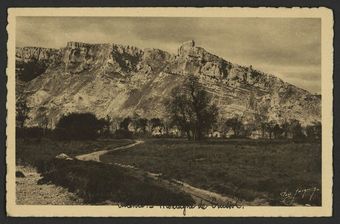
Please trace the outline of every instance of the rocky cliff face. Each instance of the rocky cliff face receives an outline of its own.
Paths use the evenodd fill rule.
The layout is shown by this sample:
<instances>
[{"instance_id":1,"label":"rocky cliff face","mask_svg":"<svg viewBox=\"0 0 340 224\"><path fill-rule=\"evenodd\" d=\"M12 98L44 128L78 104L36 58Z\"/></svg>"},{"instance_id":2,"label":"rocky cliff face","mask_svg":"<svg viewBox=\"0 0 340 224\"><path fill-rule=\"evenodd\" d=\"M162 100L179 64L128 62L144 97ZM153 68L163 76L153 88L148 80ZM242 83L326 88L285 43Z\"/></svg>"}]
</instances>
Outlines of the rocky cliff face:
<instances>
[{"instance_id":1,"label":"rocky cliff face","mask_svg":"<svg viewBox=\"0 0 340 224\"><path fill-rule=\"evenodd\" d=\"M305 125L321 119L321 96L313 95L306 91L283 81L273 76L256 70L251 67L246 67L234 64L208 52L204 49L196 46L194 41L189 41L180 46L176 55L157 49L146 49L142 50L135 47L112 44L90 44L74 42L67 43L66 47L61 49L51 49L28 47L16 49L17 97L26 97L31 110L30 119L26 124L32 126L39 125L42 117L48 116L52 128L64 113L85 111L95 113L99 118L108 115L112 117L123 117L137 114L149 118L166 116L165 101L174 87L181 84L186 75L193 74L198 76L219 107L221 116L225 118L237 115L242 116L246 120L252 120L256 113L268 113L269 119L280 122L294 118L299 120Z\"/></svg>"}]
</instances>

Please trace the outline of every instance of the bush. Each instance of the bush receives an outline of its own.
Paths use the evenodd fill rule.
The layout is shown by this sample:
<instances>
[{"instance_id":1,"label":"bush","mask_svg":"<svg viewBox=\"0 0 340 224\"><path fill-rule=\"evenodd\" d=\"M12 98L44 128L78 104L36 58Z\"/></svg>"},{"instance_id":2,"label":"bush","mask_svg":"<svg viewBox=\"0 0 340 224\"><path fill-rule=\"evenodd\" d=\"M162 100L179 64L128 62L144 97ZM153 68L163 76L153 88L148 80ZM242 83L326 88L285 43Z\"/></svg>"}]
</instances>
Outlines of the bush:
<instances>
[{"instance_id":1,"label":"bush","mask_svg":"<svg viewBox=\"0 0 340 224\"><path fill-rule=\"evenodd\" d=\"M70 139L79 140L86 140L95 139L99 136L99 132L103 127L104 125L102 120L97 119L95 115L91 113L72 113L62 117L57 124L55 131L58 138L62 140L72 140Z\"/></svg>"}]
</instances>

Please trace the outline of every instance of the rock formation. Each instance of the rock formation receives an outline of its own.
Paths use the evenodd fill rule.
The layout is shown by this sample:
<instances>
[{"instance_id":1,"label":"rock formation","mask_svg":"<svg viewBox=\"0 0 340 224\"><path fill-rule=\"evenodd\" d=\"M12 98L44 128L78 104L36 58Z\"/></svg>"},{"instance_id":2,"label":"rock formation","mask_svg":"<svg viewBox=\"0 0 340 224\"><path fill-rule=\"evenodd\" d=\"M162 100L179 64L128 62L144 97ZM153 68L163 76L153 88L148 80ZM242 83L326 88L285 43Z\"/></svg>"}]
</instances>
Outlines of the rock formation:
<instances>
[{"instance_id":1,"label":"rock formation","mask_svg":"<svg viewBox=\"0 0 340 224\"><path fill-rule=\"evenodd\" d=\"M28 104L31 109L30 119L25 125L32 126L39 125L43 118L49 117L49 127L53 127L64 113L85 111L94 113L99 117L120 117L131 116L135 114L148 118L157 117L164 118L167 112L164 103L175 86L181 85L186 75L193 74L198 77L220 109L220 117L225 118L238 115L250 120L254 118L254 114L267 113L269 120L282 121L292 119L298 119L304 125L321 120L321 96L312 94L307 91L285 82L275 76L261 72L253 68L234 64L208 52L203 48L196 46L194 41L189 41L184 43L179 47L177 55L157 49L141 49L131 46L125 46L114 44L90 44L74 42L67 43L66 47L61 49L51 49L31 47L16 48L16 59L17 97L26 97Z\"/></svg>"}]
</instances>

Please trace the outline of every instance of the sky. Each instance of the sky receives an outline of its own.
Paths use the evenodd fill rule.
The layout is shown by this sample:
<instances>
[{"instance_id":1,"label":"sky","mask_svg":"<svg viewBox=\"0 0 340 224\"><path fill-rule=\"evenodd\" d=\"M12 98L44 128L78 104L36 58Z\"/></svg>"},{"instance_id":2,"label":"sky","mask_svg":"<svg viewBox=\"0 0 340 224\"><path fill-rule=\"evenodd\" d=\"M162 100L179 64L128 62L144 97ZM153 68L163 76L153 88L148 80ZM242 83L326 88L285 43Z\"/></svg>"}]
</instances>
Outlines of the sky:
<instances>
[{"instance_id":1,"label":"sky","mask_svg":"<svg viewBox=\"0 0 340 224\"><path fill-rule=\"evenodd\" d=\"M195 18L167 17L17 17L16 24L16 47L32 46L54 48L60 48L65 47L67 42L72 41L91 43L112 43L135 46L141 48L158 48L175 54L181 43L190 40L195 40L197 46L203 47L208 51L236 64L247 66L251 65L256 69L272 74L290 83L314 93L321 93L321 20L316 18L207 18L199 17Z\"/></svg>"}]
</instances>

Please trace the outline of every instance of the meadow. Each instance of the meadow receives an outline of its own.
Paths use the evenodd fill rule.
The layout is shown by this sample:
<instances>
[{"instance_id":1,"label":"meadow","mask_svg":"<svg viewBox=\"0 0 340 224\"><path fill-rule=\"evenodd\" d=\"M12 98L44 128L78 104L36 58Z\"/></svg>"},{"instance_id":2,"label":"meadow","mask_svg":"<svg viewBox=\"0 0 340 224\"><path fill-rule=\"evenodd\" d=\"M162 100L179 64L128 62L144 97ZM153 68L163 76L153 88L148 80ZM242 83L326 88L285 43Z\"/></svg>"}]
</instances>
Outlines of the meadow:
<instances>
[{"instance_id":1,"label":"meadow","mask_svg":"<svg viewBox=\"0 0 340 224\"><path fill-rule=\"evenodd\" d=\"M321 145L317 142L270 141L258 140L215 140L196 142L192 142L182 139L149 139L144 143L129 150L112 152L101 157L102 162L113 162L131 165L155 173L161 173L163 178L173 178L203 189L219 193L223 195L236 197L250 202L255 200L261 203L271 205L289 205L298 204L321 205ZM297 193L293 201L283 201L287 195ZM312 193L311 189L317 189L313 196L309 197ZM301 192L306 191L305 196Z\"/></svg>"},{"instance_id":2,"label":"meadow","mask_svg":"<svg viewBox=\"0 0 340 224\"><path fill-rule=\"evenodd\" d=\"M235 197L257 205L309 205L316 206L321 205L321 142L297 142L282 140L214 139L196 142L178 138L156 138L154 139L144 139L144 143L125 150L107 153L99 158L103 163L116 163L134 166L143 170L155 173L160 173L163 179L176 179L187 183L195 187L214 192L230 197ZM105 201L113 201L117 203L158 204L162 205L171 204L192 204L193 202L189 195L179 192L175 192L143 179L139 179L132 173L114 165L93 162L77 161L62 161L53 159L57 154L64 153L72 157L98 150L111 149L120 146L131 144L134 140L124 139L119 139L84 141L58 141L50 139L16 139L16 165L30 165L36 167L43 177L42 183L50 182L65 187L81 196L88 203L105 203ZM317 189L310 198L312 191L309 189Z\"/></svg>"},{"instance_id":3,"label":"meadow","mask_svg":"<svg viewBox=\"0 0 340 224\"><path fill-rule=\"evenodd\" d=\"M133 140L127 139L120 139L100 140L78 141L59 141L47 138L26 138L28 139L16 138L16 165L27 165L36 166L42 161L46 161L52 159L59 154L64 153L72 157L78 155L87 153L99 150L109 149L133 143Z\"/></svg>"},{"instance_id":4,"label":"meadow","mask_svg":"<svg viewBox=\"0 0 340 224\"><path fill-rule=\"evenodd\" d=\"M125 139L117 139L90 141L58 141L50 139L17 139L16 144L16 165L31 166L35 167L42 177L37 184L48 184L52 183L65 188L69 191L75 193L84 200L85 204L97 205L108 204L135 205L193 205L194 201L191 196L182 192L175 192L151 182L146 178L141 179L132 174L128 170L112 165L90 161L70 160L54 159L57 154L64 153L72 157L83 154L99 150L110 149L133 143L133 140Z\"/></svg>"}]
</instances>

